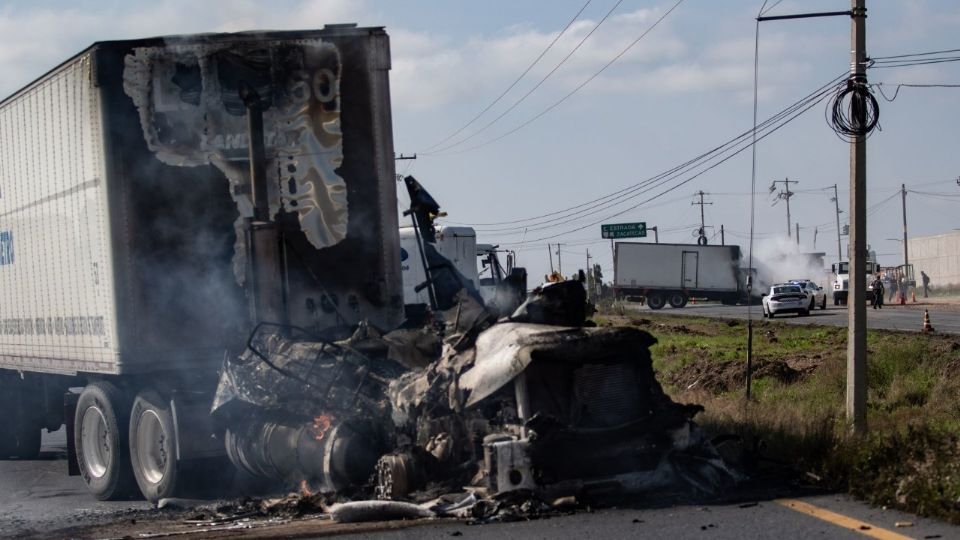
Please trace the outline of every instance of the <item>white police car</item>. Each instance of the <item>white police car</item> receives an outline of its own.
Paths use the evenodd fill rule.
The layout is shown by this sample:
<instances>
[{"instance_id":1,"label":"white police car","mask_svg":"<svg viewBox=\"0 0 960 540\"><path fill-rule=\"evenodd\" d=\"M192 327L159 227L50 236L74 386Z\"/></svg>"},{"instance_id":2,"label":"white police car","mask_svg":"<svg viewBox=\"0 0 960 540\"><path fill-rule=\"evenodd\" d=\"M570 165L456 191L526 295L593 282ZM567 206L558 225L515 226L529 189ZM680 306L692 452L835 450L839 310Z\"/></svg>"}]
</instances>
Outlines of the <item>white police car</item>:
<instances>
[{"instance_id":1,"label":"white police car","mask_svg":"<svg viewBox=\"0 0 960 540\"><path fill-rule=\"evenodd\" d=\"M772 285L769 293L763 296L762 304L764 317L768 317L773 318L775 315L783 313L797 313L798 315L805 316L809 315L810 310L810 306L807 294L803 291L799 285L790 283Z\"/></svg>"}]
</instances>

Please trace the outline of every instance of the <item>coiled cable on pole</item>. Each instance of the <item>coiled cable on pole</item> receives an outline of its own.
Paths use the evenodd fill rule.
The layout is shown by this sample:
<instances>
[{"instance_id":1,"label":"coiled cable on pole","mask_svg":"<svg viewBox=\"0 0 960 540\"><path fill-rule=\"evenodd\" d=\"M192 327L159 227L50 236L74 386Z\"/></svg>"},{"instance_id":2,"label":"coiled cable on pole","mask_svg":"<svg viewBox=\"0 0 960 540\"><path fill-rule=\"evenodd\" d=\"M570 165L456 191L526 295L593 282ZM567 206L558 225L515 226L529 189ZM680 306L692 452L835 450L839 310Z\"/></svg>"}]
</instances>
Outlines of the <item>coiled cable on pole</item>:
<instances>
[{"instance_id":1,"label":"coiled cable on pole","mask_svg":"<svg viewBox=\"0 0 960 540\"><path fill-rule=\"evenodd\" d=\"M851 76L844 85L839 86L836 94L827 109L829 114L827 122L840 138L849 142L857 137L867 136L877 127L879 118L879 103L864 80Z\"/></svg>"}]
</instances>

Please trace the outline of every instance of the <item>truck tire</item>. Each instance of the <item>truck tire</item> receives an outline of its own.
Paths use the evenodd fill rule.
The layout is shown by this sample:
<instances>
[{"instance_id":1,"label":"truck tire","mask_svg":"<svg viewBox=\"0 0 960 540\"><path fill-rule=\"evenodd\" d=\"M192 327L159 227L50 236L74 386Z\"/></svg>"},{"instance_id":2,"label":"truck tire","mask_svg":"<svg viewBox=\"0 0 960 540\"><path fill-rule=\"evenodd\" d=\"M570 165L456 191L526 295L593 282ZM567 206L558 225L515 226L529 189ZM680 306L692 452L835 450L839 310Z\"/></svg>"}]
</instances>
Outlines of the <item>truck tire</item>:
<instances>
[{"instance_id":1,"label":"truck tire","mask_svg":"<svg viewBox=\"0 0 960 540\"><path fill-rule=\"evenodd\" d=\"M129 498L135 493L135 483L130 463L128 432L130 406L127 397L111 383L97 380L84 388L78 400L74 424L74 437L79 470L91 493L99 500L117 500Z\"/></svg>"},{"instance_id":2,"label":"truck tire","mask_svg":"<svg viewBox=\"0 0 960 540\"><path fill-rule=\"evenodd\" d=\"M663 308L665 304L665 298L663 294L657 292L653 292L655 293L648 294L646 298L647 300L647 304L650 308L654 310L658 310Z\"/></svg>"},{"instance_id":3,"label":"truck tire","mask_svg":"<svg viewBox=\"0 0 960 540\"><path fill-rule=\"evenodd\" d=\"M668 299L669 303L672 308L682 308L687 304L688 300L687 296L684 294L679 292L675 292L670 294Z\"/></svg>"},{"instance_id":4,"label":"truck tire","mask_svg":"<svg viewBox=\"0 0 960 540\"><path fill-rule=\"evenodd\" d=\"M150 388L140 392L134 400L130 416L129 427L130 456L133 473L142 494L148 501L153 502L174 496L177 486L180 467L177 457L176 431L169 401L164 400L159 393Z\"/></svg>"}]
</instances>

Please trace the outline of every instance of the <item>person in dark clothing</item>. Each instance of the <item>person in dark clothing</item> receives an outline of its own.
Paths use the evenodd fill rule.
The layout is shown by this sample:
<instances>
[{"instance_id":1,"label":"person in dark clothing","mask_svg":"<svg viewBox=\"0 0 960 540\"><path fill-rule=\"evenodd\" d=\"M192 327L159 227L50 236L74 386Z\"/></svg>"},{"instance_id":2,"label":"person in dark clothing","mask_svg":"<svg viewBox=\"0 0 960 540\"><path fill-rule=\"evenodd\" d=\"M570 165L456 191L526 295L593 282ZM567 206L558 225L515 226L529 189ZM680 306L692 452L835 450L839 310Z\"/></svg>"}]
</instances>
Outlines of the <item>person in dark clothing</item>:
<instances>
[{"instance_id":1,"label":"person in dark clothing","mask_svg":"<svg viewBox=\"0 0 960 540\"><path fill-rule=\"evenodd\" d=\"M928 275L923 271L921 271L922 282L924 294L924 298L928 297L930 279Z\"/></svg>"},{"instance_id":2,"label":"person in dark clothing","mask_svg":"<svg viewBox=\"0 0 960 540\"><path fill-rule=\"evenodd\" d=\"M882 309L883 304L884 300L884 287L882 282L880 278L876 277L872 283L873 291L873 300L872 305L873 309Z\"/></svg>"}]
</instances>

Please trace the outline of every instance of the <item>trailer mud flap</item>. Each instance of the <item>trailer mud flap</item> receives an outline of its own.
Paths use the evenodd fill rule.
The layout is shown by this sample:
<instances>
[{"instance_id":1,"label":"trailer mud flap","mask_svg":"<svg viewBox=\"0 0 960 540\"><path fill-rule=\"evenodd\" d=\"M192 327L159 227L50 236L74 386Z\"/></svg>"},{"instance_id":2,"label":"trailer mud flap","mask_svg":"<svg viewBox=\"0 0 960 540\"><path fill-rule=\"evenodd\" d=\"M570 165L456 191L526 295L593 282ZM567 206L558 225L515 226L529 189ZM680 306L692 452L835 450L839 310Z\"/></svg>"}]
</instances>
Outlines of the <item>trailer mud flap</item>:
<instances>
[{"instance_id":1,"label":"trailer mud flap","mask_svg":"<svg viewBox=\"0 0 960 540\"><path fill-rule=\"evenodd\" d=\"M69 391L64 394L64 415L66 432L67 448L68 476L79 476L81 474L77 459L74 430L74 424L79 394Z\"/></svg>"}]
</instances>

